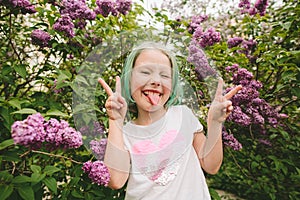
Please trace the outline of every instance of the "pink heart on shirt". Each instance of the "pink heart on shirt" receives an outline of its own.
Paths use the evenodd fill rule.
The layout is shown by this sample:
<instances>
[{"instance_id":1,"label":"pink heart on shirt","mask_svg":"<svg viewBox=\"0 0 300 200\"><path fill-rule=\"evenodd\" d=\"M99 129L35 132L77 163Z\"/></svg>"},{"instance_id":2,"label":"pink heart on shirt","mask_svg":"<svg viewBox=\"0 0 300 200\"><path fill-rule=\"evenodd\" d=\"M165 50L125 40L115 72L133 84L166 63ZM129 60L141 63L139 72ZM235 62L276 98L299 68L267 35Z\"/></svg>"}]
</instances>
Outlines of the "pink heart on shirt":
<instances>
[{"instance_id":1,"label":"pink heart on shirt","mask_svg":"<svg viewBox=\"0 0 300 200\"><path fill-rule=\"evenodd\" d=\"M161 139L158 145L154 144L151 140L145 140L138 142L137 143L133 145L132 150L133 153L138 154L147 154L155 152L160 150L164 148L170 144L174 141L178 133L178 131L176 130L168 130L170 131L166 131L166 132Z\"/></svg>"}]
</instances>

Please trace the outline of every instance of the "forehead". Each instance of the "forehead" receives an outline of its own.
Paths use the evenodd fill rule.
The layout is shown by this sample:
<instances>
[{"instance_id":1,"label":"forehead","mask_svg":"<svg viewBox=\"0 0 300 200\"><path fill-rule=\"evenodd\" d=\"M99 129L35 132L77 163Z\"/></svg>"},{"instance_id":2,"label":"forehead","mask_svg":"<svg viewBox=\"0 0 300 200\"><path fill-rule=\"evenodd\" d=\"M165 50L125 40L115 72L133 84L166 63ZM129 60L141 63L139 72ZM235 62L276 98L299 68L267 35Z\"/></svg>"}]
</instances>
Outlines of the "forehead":
<instances>
[{"instance_id":1,"label":"forehead","mask_svg":"<svg viewBox=\"0 0 300 200\"><path fill-rule=\"evenodd\" d=\"M134 66L145 65L152 65L150 64L158 65L167 66L171 67L171 63L169 58L166 54L159 50L155 49L144 49L146 50L142 50L142 51L137 57Z\"/></svg>"}]
</instances>

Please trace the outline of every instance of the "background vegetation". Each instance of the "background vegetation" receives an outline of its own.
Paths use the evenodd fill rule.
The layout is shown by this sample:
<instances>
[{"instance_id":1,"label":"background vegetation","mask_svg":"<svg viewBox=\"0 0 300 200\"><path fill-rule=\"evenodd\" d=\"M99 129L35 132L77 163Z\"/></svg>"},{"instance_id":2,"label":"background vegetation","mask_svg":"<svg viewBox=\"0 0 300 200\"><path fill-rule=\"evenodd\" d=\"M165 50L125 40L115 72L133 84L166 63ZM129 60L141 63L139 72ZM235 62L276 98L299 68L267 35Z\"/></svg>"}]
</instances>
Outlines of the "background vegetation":
<instances>
[{"instance_id":1,"label":"background vegetation","mask_svg":"<svg viewBox=\"0 0 300 200\"><path fill-rule=\"evenodd\" d=\"M15 144L11 135L13 123L25 119L30 115L38 112L42 114L46 120L53 118L65 120L75 128L72 107L72 94L78 71L88 55L99 44L107 38L120 35L123 31L155 30L159 24L165 33L175 33L187 38L195 38L194 31L190 31L192 16L174 16L178 11L166 2L165 10L157 9L151 14L138 4L134 3L128 13L110 14L106 16L100 13L93 18L72 18L74 35L70 37L66 32L53 26L63 15L63 1L42 0L38 1L20 1L0 0L0 70L0 199L124 199L124 189L116 191L94 184L82 170L82 164L87 161L96 159L84 145L78 148L59 148L52 150L42 147L38 149ZM245 199L299 199L300 167L299 161L300 131L299 117L300 79L300 6L297 0L283 0L280 5L274 5L275 1L269 1L265 15L242 13L237 5L214 16L210 16L199 24L205 31L212 26L220 35L220 40L204 48L206 53L213 60L216 67L230 87L235 84L234 73L229 71L227 67L235 64L253 74L252 80L259 81L263 87L257 89L260 98L266 101L278 115L278 123L274 127L266 117L262 127L254 123L244 125L235 122L233 118L225 123L226 132L242 145L241 149L234 149L232 143L225 144L224 161L221 170L217 175L212 176L206 175L213 199L220 199L213 189L222 189ZM203 86L204 82L197 77L195 66L188 63L186 57L178 57L183 75L199 93L199 103L201 110L205 115L210 98ZM97 95L97 101L99 122L106 128L107 118L102 109L105 99L104 93L100 91ZM112 63L111 70L103 75L114 86L112 78L121 72L123 58ZM238 37L248 41L256 41L253 47L237 46L229 47L228 39ZM33 39L32 32L37 29L42 30L49 34L50 39L45 38L46 44ZM177 4L192 4L195 9L190 15L202 15L206 13L205 7L197 7L194 1L178 1ZM92 10L97 8L97 1L86 1L87 7ZM241 106L247 102L237 101L237 105ZM153 19L147 24L142 18ZM162 40L172 39L166 37L164 33ZM80 28L83 21L87 23Z\"/></svg>"}]
</instances>

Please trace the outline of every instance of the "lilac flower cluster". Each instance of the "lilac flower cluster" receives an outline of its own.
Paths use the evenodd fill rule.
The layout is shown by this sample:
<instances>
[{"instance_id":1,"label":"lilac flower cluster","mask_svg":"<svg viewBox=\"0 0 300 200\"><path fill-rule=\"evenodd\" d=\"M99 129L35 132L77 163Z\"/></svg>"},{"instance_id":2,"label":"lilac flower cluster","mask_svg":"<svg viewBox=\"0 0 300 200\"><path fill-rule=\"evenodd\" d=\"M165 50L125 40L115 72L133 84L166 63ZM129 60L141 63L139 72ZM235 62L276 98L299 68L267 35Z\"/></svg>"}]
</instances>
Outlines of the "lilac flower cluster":
<instances>
[{"instance_id":1,"label":"lilac flower cluster","mask_svg":"<svg viewBox=\"0 0 300 200\"><path fill-rule=\"evenodd\" d=\"M37 113L29 116L24 120L22 121L18 121L14 122L11 128L12 137L14 141L15 144L19 144L24 146L34 148L32 149L37 149L41 147L43 142L44 142L46 135L47 134L44 128L44 124L45 120L41 114Z\"/></svg>"},{"instance_id":2,"label":"lilac flower cluster","mask_svg":"<svg viewBox=\"0 0 300 200\"><path fill-rule=\"evenodd\" d=\"M227 41L228 48L232 48L238 46L239 45L244 41L243 38L239 37L232 37L234 38L229 38Z\"/></svg>"},{"instance_id":3,"label":"lilac flower cluster","mask_svg":"<svg viewBox=\"0 0 300 200\"><path fill-rule=\"evenodd\" d=\"M256 56L253 56L252 54L254 51L257 45L257 43L256 41L252 39L248 40L244 40L243 38L239 37L232 37L234 38L229 38L227 41L228 48L231 48L239 46L243 49L241 49L236 52L245 54L248 59L252 62L254 62L256 60Z\"/></svg>"},{"instance_id":4,"label":"lilac flower cluster","mask_svg":"<svg viewBox=\"0 0 300 200\"><path fill-rule=\"evenodd\" d=\"M81 133L76 131L74 128L70 127L68 123L63 120L59 121L53 118L48 121L47 122L44 118L40 113L29 115L26 119L22 121L18 121L14 122L11 128L12 137L15 144L18 144L35 149L41 148L44 142L47 147L51 147L51 151L52 150L59 147L66 148L79 148L82 144L82 137Z\"/></svg>"},{"instance_id":5,"label":"lilac flower cluster","mask_svg":"<svg viewBox=\"0 0 300 200\"><path fill-rule=\"evenodd\" d=\"M266 9L268 5L268 0L256 0L255 5L251 7L250 1L248 0L240 0L239 7L240 9L241 7L241 13L243 14L247 13L252 16L258 14L261 16L264 16L266 13Z\"/></svg>"},{"instance_id":6,"label":"lilac flower cluster","mask_svg":"<svg viewBox=\"0 0 300 200\"><path fill-rule=\"evenodd\" d=\"M77 20L75 26L78 28L83 29L86 25L86 20L93 20L97 17L96 16L95 12L88 8L88 7L86 4L85 0L63 0L62 3L62 8L60 11L60 12L62 16L66 15L70 17L73 20Z\"/></svg>"},{"instance_id":7,"label":"lilac flower cluster","mask_svg":"<svg viewBox=\"0 0 300 200\"><path fill-rule=\"evenodd\" d=\"M73 23L71 18L67 15L64 15L56 21L53 25L53 29L60 32L64 33L67 37L72 38L75 36L74 27L75 27L74 23Z\"/></svg>"},{"instance_id":8,"label":"lilac flower cluster","mask_svg":"<svg viewBox=\"0 0 300 200\"><path fill-rule=\"evenodd\" d=\"M115 0L117 1L109 0L97 0L96 3L98 7L94 10L96 14L100 14L104 17L108 17L109 15L110 14L114 16L117 16L119 13L125 15L128 13L131 8L132 4L132 1L130 0Z\"/></svg>"},{"instance_id":9,"label":"lilac flower cluster","mask_svg":"<svg viewBox=\"0 0 300 200\"><path fill-rule=\"evenodd\" d=\"M229 73L233 73L233 83L237 85L242 85L243 87L241 91L234 96L233 96L231 100L235 109L233 110L231 114L228 118L229 121L232 121L242 126L256 125L261 133L264 133L265 129L265 125L268 124L275 128L278 124L278 121L281 115L277 112L275 108L270 105L263 99L259 98L259 89L263 86L260 82L253 79L253 74L244 68L240 68L237 64L230 66L226 67L226 69ZM228 88L227 91L228 91L232 88Z\"/></svg>"},{"instance_id":10,"label":"lilac flower cluster","mask_svg":"<svg viewBox=\"0 0 300 200\"><path fill-rule=\"evenodd\" d=\"M187 59L187 60L195 66L195 71L197 75L198 80L203 80L209 76L212 76L217 74L217 73L210 65L205 53L200 46L193 42L192 41L189 47L189 55Z\"/></svg>"},{"instance_id":11,"label":"lilac flower cluster","mask_svg":"<svg viewBox=\"0 0 300 200\"><path fill-rule=\"evenodd\" d=\"M96 121L90 126L92 126L91 128L88 126L83 126L80 128L80 132L84 135L89 136L102 136L105 132L105 128L103 124Z\"/></svg>"},{"instance_id":12,"label":"lilac flower cluster","mask_svg":"<svg viewBox=\"0 0 300 200\"><path fill-rule=\"evenodd\" d=\"M110 175L107 166L102 162L104 161L97 161L93 162L89 161L84 163L82 168L84 172L88 174L88 176L92 181L93 182L99 185L103 185L107 187L110 180Z\"/></svg>"},{"instance_id":13,"label":"lilac flower cluster","mask_svg":"<svg viewBox=\"0 0 300 200\"><path fill-rule=\"evenodd\" d=\"M3 5L9 8L14 9L20 9L21 13L24 14L31 14L36 12L34 5L33 6L29 0L2 0L1 2L0 0L0 5Z\"/></svg>"},{"instance_id":14,"label":"lilac flower cluster","mask_svg":"<svg viewBox=\"0 0 300 200\"><path fill-rule=\"evenodd\" d=\"M81 146L82 144L82 137L81 133L77 131L73 128L69 126L68 122L61 120L60 123L57 119L51 118L49 121L44 124L45 129L47 133L46 138L45 136L45 141L52 145L54 147L58 148L60 147L65 149L72 148L77 148Z\"/></svg>"},{"instance_id":15,"label":"lilac flower cluster","mask_svg":"<svg viewBox=\"0 0 300 200\"><path fill-rule=\"evenodd\" d=\"M192 19L191 23L189 24L188 31L193 34L192 38L193 42L195 42L199 44L202 48L204 48L208 46L211 46L220 41L221 39L220 33L215 31L215 29L211 27L212 28L209 28L205 31L203 31L203 29L200 24L208 18L205 14L205 16L198 15L200 16L193 16Z\"/></svg>"},{"instance_id":16,"label":"lilac flower cluster","mask_svg":"<svg viewBox=\"0 0 300 200\"><path fill-rule=\"evenodd\" d=\"M236 151L241 150L242 148L242 144L232 135L234 134L230 134L223 128L222 132L222 136L224 145L225 145L231 148Z\"/></svg>"},{"instance_id":17,"label":"lilac flower cluster","mask_svg":"<svg viewBox=\"0 0 300 200\"><path fill-rule=\"evenodd\" d=\"M221 40L221 37L219 32L216 32L214 28L209 28L209 29L204 32L203 32L199 34L197 32L198 28L196 31L193 35L193 39L194 39L199 42L200 46L204 48L208 46L212 46L213 45Z\"/></svg>"},{"instance_id":18,"label":"lilac flower cluster","mask_svg":"<svg viewBox=\"0 0 300 200\"><path fill-rule=\"evenodd\" d=\"M104 158L105 151L107 143L107 139L105 138L103 138L99 141L95 140L91 140L90 143L90 147L97 160L103 160Z\"/></svg>"},{"instance_id":19,"label":"lilac flower cluster","mask_svg":"<svg viewBox=\"0 0 300 200\"><path fill-rule=\"evenodd\" d=\"M49 33L46 32L42 30L36 29L38 30L33 30L31 34L31 36L32 44L37 45L43 48L48 46L48 44L51 38Z\"/></svg>"},{"instance_id":20,"label":"lilac flower cluster","mask_svg":"<svg viewBox=\"0 0 300 200\"><path fill-rule=\"evenodd\" d=\"M191 21L188 26L188 32L192 34L195 32L198 27L201 27L201 23L202 23L208 19L208 15L196 15L192 17Z\"/></svg>"}]
</instances>

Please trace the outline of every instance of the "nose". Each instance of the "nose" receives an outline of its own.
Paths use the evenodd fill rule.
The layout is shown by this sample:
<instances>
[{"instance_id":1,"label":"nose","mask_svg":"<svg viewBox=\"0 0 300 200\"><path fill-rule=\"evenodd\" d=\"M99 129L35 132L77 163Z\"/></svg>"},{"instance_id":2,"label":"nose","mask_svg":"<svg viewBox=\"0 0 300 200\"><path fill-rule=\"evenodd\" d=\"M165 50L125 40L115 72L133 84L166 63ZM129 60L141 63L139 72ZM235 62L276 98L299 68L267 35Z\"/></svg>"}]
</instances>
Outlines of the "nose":
<instances>
[{"instance_id":1,"label":"nose","mask_svg":"<svg viewBox=\"0 0 300 200\"><path fill-rule=\"evenodd\" d=\"M156 86L156 87L161 85L161 81L159 75L153 75L151 78L150 83L152 86Z\"/></svg>"}]
</instances>

